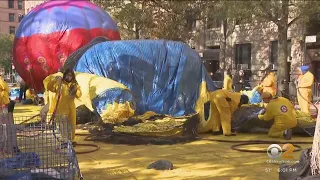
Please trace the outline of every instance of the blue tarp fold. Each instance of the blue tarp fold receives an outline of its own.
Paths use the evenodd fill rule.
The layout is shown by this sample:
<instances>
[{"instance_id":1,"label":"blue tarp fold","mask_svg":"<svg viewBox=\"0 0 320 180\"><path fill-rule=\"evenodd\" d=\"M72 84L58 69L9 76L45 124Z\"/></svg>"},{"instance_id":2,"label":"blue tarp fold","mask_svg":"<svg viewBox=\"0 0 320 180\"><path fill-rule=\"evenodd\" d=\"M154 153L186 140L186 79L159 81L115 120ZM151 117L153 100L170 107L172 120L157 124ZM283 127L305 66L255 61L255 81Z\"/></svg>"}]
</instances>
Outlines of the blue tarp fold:
<instances>
[{"instance_id":1,"label":"blue tarp fold","mask_svg":"<svg viewBox=\"0 0 320 180\"><path fill-rule=\"evenodd\" d=\"M136 114L141 114L147 111L153 111L160 114L169 114L175 116L180 116L195 113L195 108L200 92L200 86L202 82L206 82L208 91L212 91L216 89L215 85L206 71L197 52L192 49L186 44L178 42L162 40L134 40L130 41L110 41L99 43L86 50L80 58L72 61L76 61L74 71L90 73L106 77L126 85L130 89L134 96L137 106Z\"/></svg>"}]
</instances>

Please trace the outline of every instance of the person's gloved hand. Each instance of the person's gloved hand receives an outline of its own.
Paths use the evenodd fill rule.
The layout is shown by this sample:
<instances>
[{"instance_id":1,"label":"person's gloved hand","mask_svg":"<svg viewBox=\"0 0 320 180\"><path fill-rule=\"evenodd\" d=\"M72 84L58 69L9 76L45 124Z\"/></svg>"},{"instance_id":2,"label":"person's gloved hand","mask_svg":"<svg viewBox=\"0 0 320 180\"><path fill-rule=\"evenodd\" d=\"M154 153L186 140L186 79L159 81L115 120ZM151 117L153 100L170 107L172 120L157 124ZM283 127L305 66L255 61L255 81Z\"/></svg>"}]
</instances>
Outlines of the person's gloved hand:
<instances>
[{"instance_id":1,"label":"person's gloved hand","mask_svg":"<svg viewBox=\"0 0 320 180\"><path fill-rule=\"evenodd\" d=\"M261 109L258 113L258 115L262 115L265 114L265 109Z\"/></svg>"},{"instance_id":2,"label":"person's gloved hand","mask_svg":"<svg viewBox=\"0 0 320 180\"><path fill-rule=\"evenodd\" d=\"M63 79L62 78L61 76L57 76L56 75L55 80L59 81Z\"/></svg>"},{"instance_id":3,"label":"person's gloved hand","mask_svg":"<svg viewBox=\"0 0 320 180\"><path fill-rule=\"evenodd\" d=\"M77 86L75 85L71 85L69 91L69 95L71 96L75 96L77 88Z\"/></svg>"}]
</instances>

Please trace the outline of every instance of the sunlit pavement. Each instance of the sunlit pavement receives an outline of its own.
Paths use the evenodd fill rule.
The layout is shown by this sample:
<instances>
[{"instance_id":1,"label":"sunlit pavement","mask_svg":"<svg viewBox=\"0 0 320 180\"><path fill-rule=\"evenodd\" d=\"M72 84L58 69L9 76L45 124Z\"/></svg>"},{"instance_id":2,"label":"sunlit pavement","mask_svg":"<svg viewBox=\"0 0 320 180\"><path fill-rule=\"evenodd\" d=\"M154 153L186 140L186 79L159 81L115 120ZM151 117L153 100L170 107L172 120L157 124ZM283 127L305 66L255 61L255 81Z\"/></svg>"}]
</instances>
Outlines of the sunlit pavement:
<instances>
[{"instance_id":1,"label":"sunlit pavement","mask_svg":"<svg viewBox=\"0 0 320 180\"><path fill-rule=\"evenodd\" d=\"M214 142L206 140L202 140L185 144L169 145L142 145L138 146L118 145L103 143L97 143L101 148L99 151L87 154L79 154L78 158L84 178L89 180L98 179L114 179L118 180L133 179L180 179L186 180L190 179L241 180L255 180L278 179L278 164L271 164L266 162L271 159L264 153L250 153L234 151L229 147L233 144L227 143ZM230 137L203 135L207 138L213 138L233 140L275 140L269 138L263 134L239 134L235 137ZM171 161L174 165L176 169L169 171L159 171L145 169L149 164L160 159L165 159ZM18 105L15 110L15 117L22 116L30 116L39 112L40 107L30 106L20 106ZM253 149L267 149L268 145L256 145L252 146L246 146L240 148ZM312 137L294 137L292 141L312 141ZM298 160L301 152L293 152L294 160ZM85 137L80 136L75 139L80 144ZM78 146L75 150L82 151L84 147ZM304 148L310 147L312 145L300 145ZM79 129L77 133L88 133Z\"/></svg>"}]
</instances>

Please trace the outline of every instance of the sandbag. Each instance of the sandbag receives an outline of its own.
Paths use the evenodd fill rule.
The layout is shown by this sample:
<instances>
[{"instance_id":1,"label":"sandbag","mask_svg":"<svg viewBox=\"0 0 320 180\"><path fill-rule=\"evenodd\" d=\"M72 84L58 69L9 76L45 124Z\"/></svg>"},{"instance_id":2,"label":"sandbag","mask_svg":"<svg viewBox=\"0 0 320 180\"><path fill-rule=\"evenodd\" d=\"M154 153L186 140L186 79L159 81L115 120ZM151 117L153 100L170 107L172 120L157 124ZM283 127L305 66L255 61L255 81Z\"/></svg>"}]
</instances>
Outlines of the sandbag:
<instances>
[{"instance_id":1,"label":"sandbag","mask_svg":"<svg viewBox=\"0 0 320 180\"><path fill-rule=\"evenodd\" d=\"M152 111L158 114L167 114L173 116L180 116L198 113L201 117L201 127L206 127L206 122L204 116L204 104L209 101L208 97L208 93L217 89L206 70L199 55L186 44L179 42L160 40L131 40L129 41L109 41L96 44L90 48L79 58L68 58L67 63L64 68L72 68L76 71L81 72L91 73L114 80L123 84L129 88L135 98L137 105L136 114L140 115L148 111Z\"/></svg>"}]
</instances>

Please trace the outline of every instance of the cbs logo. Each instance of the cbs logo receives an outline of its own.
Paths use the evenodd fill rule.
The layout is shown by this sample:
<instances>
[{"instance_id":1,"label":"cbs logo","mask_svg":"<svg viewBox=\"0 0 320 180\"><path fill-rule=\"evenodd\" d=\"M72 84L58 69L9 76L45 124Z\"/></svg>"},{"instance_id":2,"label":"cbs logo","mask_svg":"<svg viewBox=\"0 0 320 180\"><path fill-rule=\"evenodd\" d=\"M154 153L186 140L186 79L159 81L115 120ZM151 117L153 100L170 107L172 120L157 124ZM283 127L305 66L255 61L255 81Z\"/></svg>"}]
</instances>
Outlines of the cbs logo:
<instances>
[{"instance_id":1,"label":"cbs logo","mask_svg":"<svg viewBox=\"0 0 320 180\"><path fill-rule=\"evenodd\" d=\"M282 147L277 144L271 144L268 148L267 150L267 154L270 158L275 159L282 157L284 159L293 159L293 156L291 154L294 150L294 146L291 144L284 144ZM283 151L284 150L286 151Z\"/></svg>"}]
</instances>

